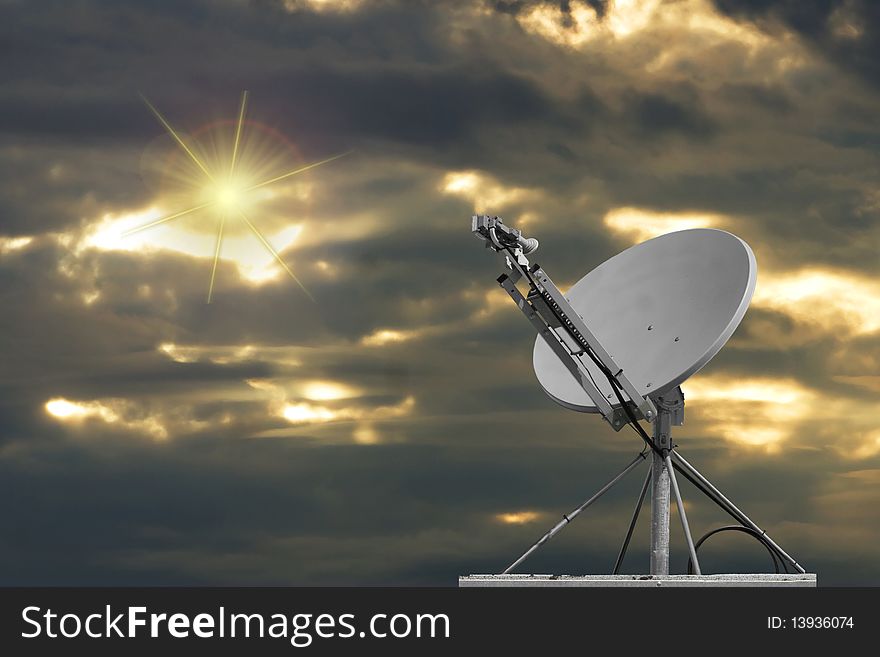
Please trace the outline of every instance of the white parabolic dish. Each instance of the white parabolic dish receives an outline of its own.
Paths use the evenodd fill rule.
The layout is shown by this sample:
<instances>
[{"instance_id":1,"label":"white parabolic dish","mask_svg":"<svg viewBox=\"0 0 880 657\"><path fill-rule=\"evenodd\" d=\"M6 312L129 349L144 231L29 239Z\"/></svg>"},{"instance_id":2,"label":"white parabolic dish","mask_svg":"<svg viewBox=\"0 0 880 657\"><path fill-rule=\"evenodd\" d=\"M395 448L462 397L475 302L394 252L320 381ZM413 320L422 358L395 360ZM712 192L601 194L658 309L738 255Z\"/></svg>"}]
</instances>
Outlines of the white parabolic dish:
<instances>
[{"instance_id":1,"label":"white parabolic dish","mask_svg":"<svg viewBox=\"0 0 880 657\"><path fill-rule=\"evenodd\" d=\"M605 261L572 286L564 295L641 394L645 396L659 394L679 385L711 360L729 339L745 314L755 288L757 269L755 257L750 247L738 237L722 230L702 228L669 233L634 246ZM595 404L539 335L535 345L533 358L535 371L540 384L551 398L567 408L583 412L598 412ZM606 378L585 355L583 360L600 390L616 406L617 401Z\"/></svg>"}]
</instances>

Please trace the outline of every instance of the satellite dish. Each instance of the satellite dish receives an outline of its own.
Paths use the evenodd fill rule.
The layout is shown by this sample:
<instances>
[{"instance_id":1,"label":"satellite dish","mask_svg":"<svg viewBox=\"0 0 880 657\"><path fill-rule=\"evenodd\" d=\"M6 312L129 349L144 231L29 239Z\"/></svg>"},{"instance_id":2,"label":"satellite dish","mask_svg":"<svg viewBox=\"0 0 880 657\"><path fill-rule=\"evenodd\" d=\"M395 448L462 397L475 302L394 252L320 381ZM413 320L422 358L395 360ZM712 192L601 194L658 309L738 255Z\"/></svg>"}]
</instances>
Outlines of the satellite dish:
<instances>
[{"instance_id":1,"label":"satellite dish","mask_svg":"<svg viewBox=\"0 0 880 657\"><path fill-rule=\"evenodd\" d=\"M747 243L726 231L711 229L693 229L666 234L627 249L598 266L563 294L543 267L525 257L538 249L538 242L493 216L472 216L472 233L490 250L503 255L507 271L496 279L538 334L532 356L537 379L547 394L565 408L588 413L600 413L616 432L629 425L646 446L623 470L586 501L567 514L497 577L508 577L511 572L650 455L652 461L613 570L615 576L619 573L646 495L651 488L651 529L650 570L652 577L669 575L669 501L674 498L689 554L689 569L701 576L696 550L704 540L718 531L736 530L748 532L767 548L776 569L793 567L798 572L780 579L796 585L815 585L815 579L681 455L671 436L673 426L683 425L685 399L679 385L702 367L723 347L743 318L754 291L757 273L756 258ZM739 523L709 533L694 543L675 472L680 474ZM641 419L652 423L652 436L641 427Z\"/></svg>"},{"instance_id":2,"label":"satellite dish","mask_svg":"<svg viewBox=\"0 0 880 657\"><path fill-rule=\"evenodd\" d=\"M665 234L627 249L598 266L572 286L564 296L589 326L595 336L623 370L642 396L656 396L673 389L702 368L723 347L743 318L754 292L757 270L755 257L749 245L731 233L715 229L700 228ZM538 336L533 353L533 364L539 383L552 399L568 409L590 413L598 412L596 405L543 339ZM615 406L617 400L607 379L592 361L584 363L600 391Z\"/></svg>"}]
</instances>

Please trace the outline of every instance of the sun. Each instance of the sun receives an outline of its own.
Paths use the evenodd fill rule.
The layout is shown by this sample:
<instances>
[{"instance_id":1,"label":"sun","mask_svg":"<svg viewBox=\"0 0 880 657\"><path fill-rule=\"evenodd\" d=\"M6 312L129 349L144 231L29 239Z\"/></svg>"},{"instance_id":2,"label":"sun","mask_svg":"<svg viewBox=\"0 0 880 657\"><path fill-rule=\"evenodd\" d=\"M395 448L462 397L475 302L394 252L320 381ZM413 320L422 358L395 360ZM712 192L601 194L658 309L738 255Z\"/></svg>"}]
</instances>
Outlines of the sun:
<instances>
[{"instance_id":1,"label":"sun","mask_svg":"<svg viewBox=\"0 0 880 657\"><path fill-rule=\"evenodd\" d=\"M229 211L233 211L237 209L242 201L241 191L237 186L230 184L226 184L217 187L214 191L216 198L216 202L221 210Z\"/></svg>"},{"instance_id":2,"label":"sun","mask_svg":"<svg viewBox=\"0 0 880 657\"><path fill-rule=\"evenodd\" d=\"M265 179L256 179L252 172L244 170L240 162L243 143L243 130L248 102L248 91L243 91L235 125L234 133L229 151L209 160L196 154L206 149L198 149L195 144L189 143L145 97L141 96L144 102L194 166L195 178L186 177L186 187L190 189L193 205L146 224L124 232L125 236L160 225L181 217L208 211L214 217L217 227L217 235L207 296L207 304L212 302L217 268L222 249L224 234L228 221L241 221L253 235L309 297L314 300L301 282L249 217L251 206L257 204L259 197L255 191L348 155L351 151L338 154Z\"/></svg>"}]
</instances>

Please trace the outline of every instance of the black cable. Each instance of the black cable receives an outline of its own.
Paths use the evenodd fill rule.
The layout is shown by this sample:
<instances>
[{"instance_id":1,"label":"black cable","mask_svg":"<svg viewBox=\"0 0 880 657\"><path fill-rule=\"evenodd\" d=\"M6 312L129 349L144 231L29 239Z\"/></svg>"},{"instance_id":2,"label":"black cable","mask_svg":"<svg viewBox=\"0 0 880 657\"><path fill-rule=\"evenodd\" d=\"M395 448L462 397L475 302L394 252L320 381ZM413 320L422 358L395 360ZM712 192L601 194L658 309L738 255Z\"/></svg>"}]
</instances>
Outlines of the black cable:
<instances>
[{"instance_id":1,"label":"black cable","mask_svg":"<svg viewBox=\"0 0 880 657\"><path fill-rule=\"evenodd\" d=\"M599 387L595 379L589 369L589 368L586 367L584 368L590 379L596 389L599 390ZM580 356L575 354L572 355L575 355L580 361Z\"/></svg>"},{"instance_id":2,"label":"black cable","mask_svg":"<svg viewBox=\"0 0 880 657\"><path fill-rule=\"evenodd\" d=\"M724 506L714 493L693 477L672 459L672 466L693 485L729 515L744 528L751 529L742 523L741 519L731 511ZM762 533L759 540L778 557L786 573L790 572L788 568L788 558L776 547L765 538Z\"/></svg>"},{"instance_id":3,"label":"black cable","mask_svg":"<svg viewBox=\"0 0 880 657\"><path fill-rule=\"evenodd\" d=\"M627 425L655 451L662 456L662 451L655 448L653 441L646 433L638 422L637 418L631 413L627 403L623 399L619 389L615 378L611 375L609 370L605 368L592 351L589 348L584 352L589 354L591 359L607 378L617 398L628 418ZM597 389L599 388L589 369L585 367L586 372Z\"/></svg>"},{"instance_id":4,"label":"black cable","mask_svg":"<svg viewBox=\"0 0 880 657\"><path fill-rule=\"evenodd\" d=\"M651 437L649 437L629 407L627 402L623 398L619 387L615 377L605 368L604 372L622 408L628 419L628 423L636 432L651 448L656 453L665 459L666 454L666 450L659 448Z\"/></svg>"},{"instance_id":5,"label":"black cable","mask_svg":"<svg viewBox=\"0 0 880 657\"><path fill-rule=\"evenodd\" d=\"M707 539L716 534L727 531L738 531L752 536L758 540L767 550L771 557L774 567L774 572L778 574L780 563L774 550L763 535L752 528L740 525L729 525L714 529L708 532L698 540L694 547L694 553L696 554L700 547ZM689 556L687 568L687 575L693 575L693 561Z\"/></svg>"},{"instance_id":6,"label":"black cable","mask_svg":"<svg viewBox=\"0 0 880 657\"><path fill-rule=\"evenodd\" d=\"M623 409L629 420L629 424L634 428L643 440L651 446L654 451L664 457L666 456L663 450L657 447L652 438L649 437L640 424L623 398L615 377L604 367L604 372Z\"/></svg>"},{"instance_id":7,"label":"black cable","mask_svg":"<svg viewBox=\"0 0 880 657\"><path fill-rule=\"evenodd\" d=\"M588 345L585 351L607 379L617 399L628 419L628 423L653 451L660 455L665 457L664 451L657 447L652 438L646 433L629 407L628 402L623 398L622 393L616 378L594 353Z\"/></svg>"}]
</instances>

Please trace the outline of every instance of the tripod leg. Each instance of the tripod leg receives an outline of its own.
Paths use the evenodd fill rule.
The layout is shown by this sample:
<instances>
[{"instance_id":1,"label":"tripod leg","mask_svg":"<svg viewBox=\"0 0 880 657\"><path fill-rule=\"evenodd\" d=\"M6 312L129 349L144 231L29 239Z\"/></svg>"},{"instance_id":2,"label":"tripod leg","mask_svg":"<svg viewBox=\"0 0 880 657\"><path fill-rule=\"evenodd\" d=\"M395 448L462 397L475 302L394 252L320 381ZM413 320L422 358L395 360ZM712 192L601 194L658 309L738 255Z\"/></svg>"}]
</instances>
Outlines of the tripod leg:
<instances>
[{"instance_id":1,"label":"tripod leg","mask_svg":"<svg viewBox=\"0 0 880 657\"><path fill-rule=\"evenodd\" d=\"M641 452L616 476L585 502L567 515L563 515L563 519L546 533L521 556L506 569L501 574L508 574L541 546L555 535L581 512L597 500L633 469L642 461L646 458L647 452Z\"/></svg>"},{"instance_id":2,"label":"tripod leg","mask_svg":"<svg viewBox=\"0 0 880 657\"><path fill-rule=\"evenodd\" d=\"M729 500L710 482L675 450L671 450L671 455L675 460L675 467L694 483L698 482L705 490L703 492L722 509L743 525L757 532L764 537L773 548L802 574L806 572L803 567L772 540L764 531Z\"/></svg>"},{"instance_id":3,"label":"tripod leg","mask_svg":"<svg viewBox=\"0 0 880 657\"><path fill-rule=\"evenodd\" d=\"M694 544L687 519L683 502L675 475L673 466L670 457L667 455L665 459L670 478L672 489L675 497L680 519L693 566L696 575L701 575L701 572Z\"/></svg>"},{"instance_id":4,"label":"tripod leg","mask_svg":"<svg viewBox=\"0 0 880 657\"><path fill-rule=\"evenodd\" d=\"M612 574L617 575L623 562L637 522L639 517L642 506L651 480L652 472L652 468L649 468L637 503L625 538L618 555Z\"/></svg>"}]
</instances>

